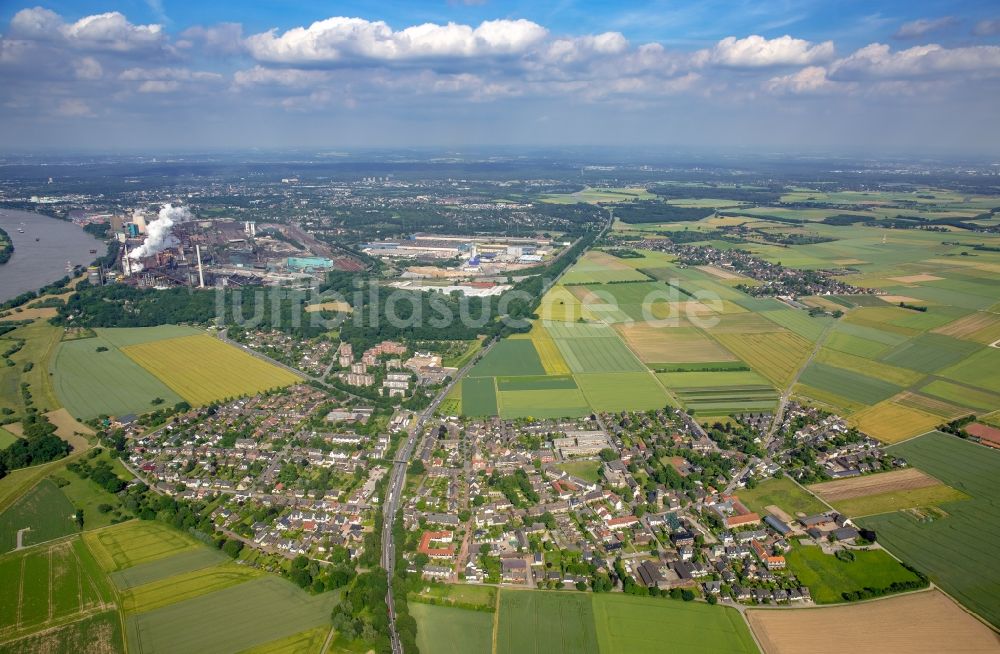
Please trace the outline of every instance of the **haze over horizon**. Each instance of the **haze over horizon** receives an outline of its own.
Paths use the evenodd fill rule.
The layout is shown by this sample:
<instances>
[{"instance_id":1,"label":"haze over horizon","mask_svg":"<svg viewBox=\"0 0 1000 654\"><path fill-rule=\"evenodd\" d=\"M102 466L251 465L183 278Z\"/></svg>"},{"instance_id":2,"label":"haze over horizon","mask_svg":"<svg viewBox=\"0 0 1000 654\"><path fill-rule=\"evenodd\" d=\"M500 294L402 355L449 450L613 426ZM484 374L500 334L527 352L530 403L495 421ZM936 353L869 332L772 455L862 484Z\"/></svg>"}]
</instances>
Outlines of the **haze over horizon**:
<instances>
[{"instance_id":1,"label":"haze over horizon","mask_svg":"<svg viewBox=\"0 0 1000 654\"><path fill-rule=\"evenodd\" d=\"M463 147L494 144L546 146L663 146L715 148L834 149L876 153L882 150L986 154L1000 146L995 117L1000 79L1000 10L990 2L824 3L793 0L774 4L706 2L563 2L556 8L525 2L436 1L413 3L255 3L252 13L239 3L178 3L167 0L10 3L0 9L0 137L7 149L175 149L396 146Z\"/></svg>"}]
</instances>

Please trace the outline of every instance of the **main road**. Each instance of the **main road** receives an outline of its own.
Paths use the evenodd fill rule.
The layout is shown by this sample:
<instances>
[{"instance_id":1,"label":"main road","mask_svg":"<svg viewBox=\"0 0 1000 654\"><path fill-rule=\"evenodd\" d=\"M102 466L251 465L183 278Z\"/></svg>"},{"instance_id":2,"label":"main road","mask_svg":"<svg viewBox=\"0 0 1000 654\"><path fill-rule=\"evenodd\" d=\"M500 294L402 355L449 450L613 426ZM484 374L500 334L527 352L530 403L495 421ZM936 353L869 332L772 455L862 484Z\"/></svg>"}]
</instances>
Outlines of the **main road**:
<instances>
[{"instance_id":1,"label":"main road","mask_svg":"<svg viewBox=\"0 0 1000 654\"><path fill-rule=\"evenodd\" d=\"M396 556L393 538L393 523L400 503L407 466L427 419L433 416L442 401L467 372L500 340L495 338L475 357L456 373L453 379L438 394L429 406L420 413L408 430L406 442L401 445L395 455L386 498L383 508L383 522L381 544L382 551L381 560L382 567L387 571L388 581L388 590L386 600L388 608L390 637L393 654L404 654L398 635L392 587L392 581ZM553 286L561 274L557 277L547 281L540 292L539 299ZM613 214L609 214L609 220L595 240L599 240L613 223ZM567 266L562 273L572 266Z\"/></svg>"}]
</instances>

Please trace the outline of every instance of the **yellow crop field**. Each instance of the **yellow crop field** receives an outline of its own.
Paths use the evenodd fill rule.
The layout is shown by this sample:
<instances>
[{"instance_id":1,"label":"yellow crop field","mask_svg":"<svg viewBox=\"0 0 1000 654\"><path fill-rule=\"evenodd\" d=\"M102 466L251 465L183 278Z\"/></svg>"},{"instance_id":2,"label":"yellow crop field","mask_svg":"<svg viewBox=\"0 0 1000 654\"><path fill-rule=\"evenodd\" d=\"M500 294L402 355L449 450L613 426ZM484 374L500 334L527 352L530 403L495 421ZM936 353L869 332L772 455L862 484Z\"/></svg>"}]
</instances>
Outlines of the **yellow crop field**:
<instances>
[{"instance_id":1,"label":"yellow crop field","mask_svg":"<svg viewBox=\"0 0 1000 654\"><path fill-rule=\"evenodd\" d=\"M942 418L910 406L906 406L887 400L855 414L849 418L849 422L862 431L882 441L889 443L894 443L929 431L942 422Z\"/></svg>"},{"instance_id":2,"label":"yellow crop field","mask_svg":"<svg viewBox=\"0 0 1000 654\"><path fill-rule=\"evenodd\" d=\"M126 355L155 376L192 405L201 405L232 397L252 394L296 383L301 380L298 376L254 357L232 346L206 335L194 335L139 344L121 348Z\"/></svg>"},{"instance_id":3,"label":"yellow crop field","mask_svg":"<svg viewBox=\"0 0 1000 654\"><path fill-rule=\"evenodd\" d=\"M552 337L542 325L536 324L530 332L530 336L547 375L564 375L571 374L571 371Z\"/></svg>"},{"instance_id":4,"label":"yellow crop field","mask_svg":"<svg viewBox=\"0 0 1000 654\"><path fill-rule=\"evenodd\" d=\"M995 313L981 311L963 317L931 331L936 333L972 341L988 345L1000 339L1000 316Z\"/></svg>"},{"instance_id":5,"label":"yellow crop field","mask_svg":"<svg viewBox=\"0 0 1000 654\"><path fill-rule=\"evenodd\" d=\"M538 312L539 318L544 321L553 321L574 322L583 317L583 307L579 299L564 286L556 285L551 288L542 299Z\"/></svg>"},{"instance_id":6,"label":"yellow crop field","mask_svg":"<svg viewBox=\"0 0 1000 654\"><path fill-rule=\"evenodd\" d=\"M736 361L735 357L723 347L700 331L691 327L657 327L643 322L616 326L628 345L644 363L671 363Z\"/></svg>"},{"instance_id":7,"label":"yellow crop field","mask_svg":"<svg viewBox=\"0 0 1000 654\"><path fill-rule=\"evenodd\" d=\"M780 388L786 387L809 356L812 346L808 341L790 332L754 333L713 333L714 337L728 349L748 364L756 371L773 382Z\"/></svg>"}]
</instances>

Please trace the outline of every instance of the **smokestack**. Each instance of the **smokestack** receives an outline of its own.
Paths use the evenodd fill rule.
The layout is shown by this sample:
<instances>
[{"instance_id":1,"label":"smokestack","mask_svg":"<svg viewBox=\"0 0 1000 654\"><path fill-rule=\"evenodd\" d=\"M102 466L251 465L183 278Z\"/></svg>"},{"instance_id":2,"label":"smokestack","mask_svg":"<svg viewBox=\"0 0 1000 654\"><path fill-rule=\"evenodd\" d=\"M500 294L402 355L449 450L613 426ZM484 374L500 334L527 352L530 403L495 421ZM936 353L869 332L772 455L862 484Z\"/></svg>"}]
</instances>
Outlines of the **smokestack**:
<instances>
[{"instance_id":1,"label":"smokestack","mask_svg":"<svg viewBox=\"0 0 1000 654\"><path fill-rule=\"evenodd\" d=\"M124 253L122 259L122 264L123 274L127 277L131 275L131 266L129 254L127 247L125 244L124 249Z\"/></svg>"},{"instance_id":2,"label":"smokestack","mask_svg":"<svg viewBox=\"0 0 1000 654\"><path fill-rule=\"evenodd\" d=\"M250 222L245 220L244 225L244 230L245 234L249 235L250 233Z\"/></svg>"},{"instance_id":3,"label":"smokestack","mask_svg":"<svg viewBox=\"0 0 1000 654\"><path fill-rule=\"evenodd\" d=\"M201 259L200 254L200 245L196 245L196 254L198 270L199 280L199 288L204 288L203 268Z\"/></svg>"},{"instance_id":4,"label":"smokestack","mask_svg":"<svg viewBox=\"0 0 1000 654\"><path fill-rule=\"evenodd\" d=\"M255 238L256 232L256 226L255 222L251 222L250 225L250 234L252 238Z\"/></svg>"}]
</instances>

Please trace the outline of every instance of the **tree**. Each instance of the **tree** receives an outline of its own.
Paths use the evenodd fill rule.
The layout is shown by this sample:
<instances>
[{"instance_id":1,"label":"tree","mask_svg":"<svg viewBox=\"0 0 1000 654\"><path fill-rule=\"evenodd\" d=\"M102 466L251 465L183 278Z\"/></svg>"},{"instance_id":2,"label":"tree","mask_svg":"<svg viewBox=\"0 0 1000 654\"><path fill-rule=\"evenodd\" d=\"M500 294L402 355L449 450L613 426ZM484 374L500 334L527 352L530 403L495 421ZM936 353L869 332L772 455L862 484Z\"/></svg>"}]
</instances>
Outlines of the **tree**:
<instances>
[{"instance_id":1,"label":"tree","mask_svg":"<svg viewBox=\"0 0 1000 654\"><path fill-rule=\"evenodd\" d=\"M227 539L223 545L222 550L224 552L232 558L237 558L244 546L243 542L237 539Z\"/></svg>"},{"instance_id":2,"label":"tree","mask_svg":"<svg viewBox=\"0 0 1000 654\"><path fill-rule=\"evenodd\" d=\"M77 509L75 513L75 521L79 529L82 530L84 525L84 509Z\"/></svg>"},{"instance_id":3,"label":"tree","mask_svg":"<svg viewBox=\"0 0 1000 654\"><path fill-rule=\"evenodd\" d=\"M611 461L617 458L616 454L613 449L608 448L604 448L599 452L599 456L603 461L607 462Z\"/></svg>"}]
</instances>

